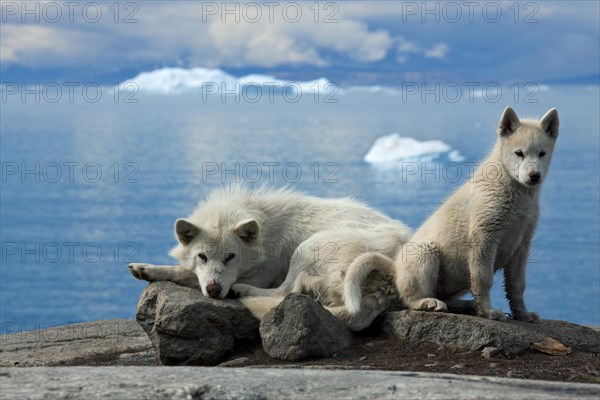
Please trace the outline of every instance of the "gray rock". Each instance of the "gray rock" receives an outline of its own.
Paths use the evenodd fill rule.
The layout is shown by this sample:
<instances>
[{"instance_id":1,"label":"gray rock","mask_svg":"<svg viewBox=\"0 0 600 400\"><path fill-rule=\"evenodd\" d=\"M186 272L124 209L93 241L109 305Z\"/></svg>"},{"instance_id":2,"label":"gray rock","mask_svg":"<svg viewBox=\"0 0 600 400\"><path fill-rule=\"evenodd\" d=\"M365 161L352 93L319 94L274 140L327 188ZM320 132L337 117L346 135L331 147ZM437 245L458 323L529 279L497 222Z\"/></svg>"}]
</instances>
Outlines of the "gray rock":
<instances>
[{"instance_id":1,"label":"gray rock","mask_svg":"<svg viewBox=\"0 0 600 400\"><path fill-rule=\"evenodd\" d=\"M548 336L553 338L574 349L595 353L600 353L600 334L592 329L562 321L544 320L539 323L529 323L511 320L505 321L494 321L475 316L447 313L438 313L404 310L400 311L388 312L383 321L383 329L385 333L410 342L421 343L429 343L451 349L477 351L487 347L497 347L502 354L511 357L523 353L529 349L530 343L539 341Z\"/></svg>"},{"instance_id":2,"label":"gray rock","mask_svg":"<svg viewBox=\"0 0 600 400\"><path fill-rule=\"evenodd\" d=\"M24 332L0 336L0 366L12 366L27 367L31 366L80 365L157 365L149 338L134 320L115 319L111 320L82 323L41 330Z\"/></svg>"},{"instance_id":3,"label":"gray rock","mask_svg":"<svg viewBox=\"0 0 600 400\"><path fill-rule=\"evenodd\" d=\"M145 330L153 345L158 358L165 365L217 365L237 347L259 339L259 321L238 301L225 299L216 300L205 297L199 290L181 286L170 282L155 282L148 285L142 294L137 306L137 321Z\"/></svg>"},{"instance_id":4,"label":"gray rock","mask_svg":"<svg viewBox=\"0 0 600 400\"><path fill-rule=\"evenodd\" d=\"M260 333L264 349L271 357L287 360L298 360L310 357L326 357L350 346L352 335L344 323L339 320L308 296L299 294L289 294L281 303L266 314L260 325Z\"/></svg>"},{"instance_id":5,"label":"gray rock","mask_svg":"<svg viewBox=\"0 0 600 400\"><path fill-rule=\"evenodd\" d=\"M494 399L519 400L598 399L599 385L498 378L426 373L352 370L287 369L264 369L181 367L177 368L161 367L80 367L76 368L60 367L45 368L0 368L1 397L8 399L84 399L88 400L103 399L237 399L244 400L277 399L305 400L312 399L396 399L400 400L429 399L474 399L489 400Z\"/></svg>"}]
</instances>

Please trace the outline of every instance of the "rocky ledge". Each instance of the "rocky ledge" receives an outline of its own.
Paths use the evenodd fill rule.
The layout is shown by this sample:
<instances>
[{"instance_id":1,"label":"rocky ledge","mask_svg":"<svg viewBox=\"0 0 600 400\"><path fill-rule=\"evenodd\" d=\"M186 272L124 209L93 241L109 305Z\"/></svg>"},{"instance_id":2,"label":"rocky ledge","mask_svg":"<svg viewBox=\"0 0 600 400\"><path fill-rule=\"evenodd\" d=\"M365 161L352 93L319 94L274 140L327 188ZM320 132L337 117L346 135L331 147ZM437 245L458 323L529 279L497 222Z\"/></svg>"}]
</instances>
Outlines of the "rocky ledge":
<instances>
[{"instance_id":1,"label":"rocky ledge","mask_svg":"<svg viewBox=\"0 0 600 400\"><path fill-rule=\"evenodd\" d=\"M352 333L321 306L307 296L296 294L289 295L282 303L267 314L261 324L236 300L215 300L204 297L199 291L167 282L157 282L149 285L142 294L137 307L137 320L147 333L161 362L166 365L217 365L238 351L259 342L261 338L264 349L271 357L293 361L311 357L328 357L350 346ZM532 344L541 342L546 338L551 338L568 351L574 350L594 354L600 354L600 335L594 330L567 322L545 320L535 324L516 321L493 321L474 316L449 313L433 313L402 310L388 312L373 329L380 329L383 335L401 340L410 345L428 344L438 346L449 351L481 351L484 356L491 357L497 354L514 357L530 351Z\"/></svg>"},{"instance_id":2,"label":"rocky ledge","mask_svg":"<svg viewBox=\"0 0 600 400\"><path fill-rule=\"evenodd\" d=\"M594 383L600 383L600 333L596 330L566 322L545 320L535 324L512 321L492 321L468 315L445 313L429 313L404 310L388 312L364 332L352 333L311 298L301 295L290 295L277 307L270 311L261 324L236 300L209 300L196 290L165 282L157 282L147 286L138 302L137 321L125 320L100 321L0 336L0 367L95 366L142 366L177 365L206 365L227 367L312 368L331 369L417 371ZM26 376L10 368L0 376L16 378L4 383L13 384ZM144 381L155 382L152 373L145 371ZM32 373L47 374L47 369L31 369ZM354 382L354 375L348 374L348 382ZM91 380L95 372L86 372ZM262 385L270 387L271 383L263 381Z\"/></svg>"},{"instance_id":3,"label":"rocky ledge","mask_svg":"<svg viewBox=\"0 0 600 400\"><path fill-rule=\"evenodd\" d=\"M158 365L152 345L145 332L135 321L119 319L69 325L42 330L30 331L6 335L0 335L0 367L76 366L127 365Z\"/></svg>"},{"instance_id":4,"label":"rocky ledge","mask_svg":"<svg viewBox=\"0 0 600 400\"><path fill-rule=\"evenodd\" d=\"M474 377L438 374L379 371L344 371L220 368L194 367L114 367L96 368L84 367L72 368L56 367L52 368L0 368L0 384L3 398L12 399L124 399L132 400L141 399L190 399L194 400L207 399L265 400L270 399L396 399L400 400L429 399L461 399L552 400L567 399L596 400L598 396L598 385L527 381L515 379Z\"/></svg>"}]
</instances>

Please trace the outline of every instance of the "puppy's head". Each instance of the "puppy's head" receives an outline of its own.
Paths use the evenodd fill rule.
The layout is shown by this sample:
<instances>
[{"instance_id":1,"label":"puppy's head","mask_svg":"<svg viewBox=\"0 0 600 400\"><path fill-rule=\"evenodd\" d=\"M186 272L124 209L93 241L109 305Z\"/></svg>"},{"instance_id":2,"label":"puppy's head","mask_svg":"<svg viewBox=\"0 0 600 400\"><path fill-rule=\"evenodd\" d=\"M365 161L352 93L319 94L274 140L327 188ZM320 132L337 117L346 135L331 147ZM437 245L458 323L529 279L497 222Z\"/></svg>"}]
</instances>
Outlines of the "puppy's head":
<instances>
[{"instance_id":1,"label":"puppy's head","mask_svg":"<svg viewBox=\"0 0 600 400\"><path fill-rule=\"evenodd\" d=\"M557 109L552 108L539 121L525 120L520 120L512 108L507 107L501 116L498 128L498 132L503 164L515 180L528 187L538 187L544 179L548 171L554 148L559 132L559 121Z\"/></svg>"}]
</instances>

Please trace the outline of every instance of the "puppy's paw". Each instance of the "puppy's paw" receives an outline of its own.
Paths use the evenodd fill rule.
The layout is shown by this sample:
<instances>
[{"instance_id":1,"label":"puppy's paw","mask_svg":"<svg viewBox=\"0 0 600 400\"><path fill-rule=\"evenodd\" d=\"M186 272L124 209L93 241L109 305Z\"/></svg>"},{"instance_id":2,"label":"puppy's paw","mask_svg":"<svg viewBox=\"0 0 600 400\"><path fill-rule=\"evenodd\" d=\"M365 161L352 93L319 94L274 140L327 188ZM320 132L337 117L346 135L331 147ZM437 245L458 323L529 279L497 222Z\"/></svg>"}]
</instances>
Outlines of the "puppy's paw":
<instances>
[{"instance_id":1,"label":"puppy's paw","mask_svg":"<svg viewBox=\"0 0 600 400\"><path fill-rule=\"evenodd\" d=\"M138 263L132 263L128 265L130 272L136 279L140 280L151 281L151 279L146 269L148 266L148 264Z\"/></svg>"},{"instance_id":2,"label":"puppy's paw","mask_svg":"<svg viewBox=\"0 0 600 400\"><path fill-rule=\"evenodd\" d=\"M535 323L540 321L540 318L538 314L534 312L525 311L521 311L519 312L513 312L512 317L515 320L526 322Z\"/></svg>"},{"instance_id":3,"label":"puppy's paw","mask_svg":"<svg viewBox=\"0 0 600 400\"><path fill-rule=\"evenodd\" d=\"M245 284L233 284L231 288L231 290L235 295L237 297L246 297L250 295L250 292L252 288L252 286Z\"/></svg>"},{"instance_id":4,"label":"puppy's paw","mask_svg":"<svg viewBox=\"0 0 600 400\"><path fill-rule=\"evenodd\" d=\"M411 304L410 308L416 310L426 311L441 312L447 312L447 305L442 301L438 299L432 298L425 298L416 301Z\"/></svg>"},{"instance_id":5,"label":"puppy's paw","mask_svg":"<svg viewBox=\"0 0 600 400\"><path fill-rule=\"evenodd\" d=\"M487 309L478 310L478 315L484 318L494 320L503 321L507 318L506 317L502 310L495 309L491 308Z\"/></svg>"}]
</instances>

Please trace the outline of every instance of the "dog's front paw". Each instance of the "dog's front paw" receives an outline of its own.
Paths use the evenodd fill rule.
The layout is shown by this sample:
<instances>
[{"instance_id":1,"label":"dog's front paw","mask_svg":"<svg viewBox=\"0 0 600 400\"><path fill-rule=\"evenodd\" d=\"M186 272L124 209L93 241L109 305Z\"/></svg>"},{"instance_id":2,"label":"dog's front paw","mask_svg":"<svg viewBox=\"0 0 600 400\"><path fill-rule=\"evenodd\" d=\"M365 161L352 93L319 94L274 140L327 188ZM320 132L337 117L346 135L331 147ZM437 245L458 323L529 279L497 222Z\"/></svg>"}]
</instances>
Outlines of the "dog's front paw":
<instances>
[{"instance_id":1,"label":"dog's front paw","mask_svg":"<svg viewBox=\"0 0 600 400\"><path fill-rule=\"evenodd\" d=\"M151 281L151 279L147 272L146 267L148 267L148 264L138 263L132 263L128 265L128 266L131 273L136 279L140 280Z\"/></svg>"},{"instance_id":2,"label":"dog's front paw","mask_svg":"<svg viewBox=\"0 0 600 400\"><path fill-rule=\"evenodd\" d=\"M540 318L538 314L534 312L525 311L522 311L518 312L513 312L511 317L515 320L526 322L535 323L540 321Z\"/></svg>"},{"instance_id":3,"label":"dog's front paw","mask_svg":"<svg viewBox=\"0 0 600 400\"><path fill-rule=\"evenodd\" d=\"M250 293L252 286L245 284L233 284L231 288L231 290L235 295L237 297L246 297L250 295Z\"/></svg>"},{"instance_id":4,"label":"dog's front paw","mask_svg":"<svg viewBox=\"0 0 600 400\"><path fill-rule=\"evenodd\" d=\"M503 311L498 309L488 308L489 309L484 309L478 310L477 314L482 317L488 319L502 321L506 319L506 317Z\"/></svg>"}]
</instances>

